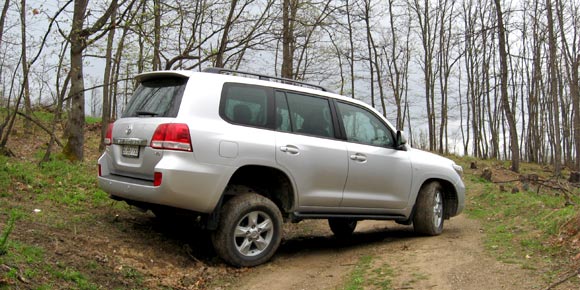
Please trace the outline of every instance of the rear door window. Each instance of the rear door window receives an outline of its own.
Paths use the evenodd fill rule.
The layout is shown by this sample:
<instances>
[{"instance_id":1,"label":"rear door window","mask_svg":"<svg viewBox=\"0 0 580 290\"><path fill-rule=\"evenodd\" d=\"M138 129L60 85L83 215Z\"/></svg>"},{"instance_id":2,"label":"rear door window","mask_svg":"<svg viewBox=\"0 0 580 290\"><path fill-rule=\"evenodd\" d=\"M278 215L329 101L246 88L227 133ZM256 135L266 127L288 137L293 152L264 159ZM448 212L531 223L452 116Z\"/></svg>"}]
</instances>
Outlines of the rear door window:
<instances>
[{"instance_id":1,"label":"rear door window","mask_svg":"<svg viewBox=\"0 0 580 290\"><path fill-rule=\"evenodd\" d=\"M268 127L268 109L269 99L268 95L269 91L267 88L240 84L229 83L224 85L224 89L222 95L220 113L223 118L232 123L258 127Z\"/></svg>"},{"instance_id":2,"label":"rear door window","mask_svg":"<svg viewBox=\"0 0 580 290\"><path fill-rule=\"evenodd\" d=\"M179 77L160 77L144 81L138 86L129 102L127 107L123 114L123 117L176 117L178 112L185 87L187 82L187 78Z\"/></svg>"},{"instance_id":3,"label":"rear door window","mask_svg":"<svg viewBox=\"0 0 580 290\"><path fill-rule=\"evenodd\" d=\"M276 96L277 130L281 131L292 132L322 137L334 137L334 129L329 101L327 99L289 92L285 93L277 92Z\"/></svg>"}]
</instances>

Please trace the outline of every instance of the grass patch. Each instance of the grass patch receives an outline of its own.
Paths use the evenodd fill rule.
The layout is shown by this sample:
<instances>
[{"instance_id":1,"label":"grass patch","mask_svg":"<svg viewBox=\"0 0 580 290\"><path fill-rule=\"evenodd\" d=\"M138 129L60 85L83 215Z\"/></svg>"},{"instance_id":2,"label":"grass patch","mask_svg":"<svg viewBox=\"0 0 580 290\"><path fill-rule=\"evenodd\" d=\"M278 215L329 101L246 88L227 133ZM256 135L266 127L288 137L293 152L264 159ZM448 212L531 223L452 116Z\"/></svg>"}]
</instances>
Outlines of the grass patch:
<instances>
[{"instance_id":1,"label":"grass patch","mask_svg":"<svg viewBox=\"0 0 580 290\"><path fill-rule=\"evenodd\" d=\"M65 281L73 284L75 289L90 290L95 289L99 289L99 287L88 280L83 274L76 270L72 268L67 267L60 271L55 271L53 274L55 277Z\"/></svg>"},{"instance_id":2,"label":"grass patch","mask_svg":"<svg viewBox=\"0 0 580 290\"><path fill-rule=\"evenodd\" d=\"M373 289L380 289L387 290L392 289L392 278L394 275L394 271L386 262L378 266L373 264L373 256L361 256L353 271L351 273L343 289L348 290Z\"/></svg>"},{"instance_id":3,"label":"grass patch","mask_svg":"<svg viewBox=\"0 0 580 290\"><path fill-rule=\"evenodd\" d=\"M132 282L137 284L140 285L143 283L143 278L144 280L143 274L137 270L131 267L127 266L124 266L121 272L123 276L127 279L132 280Z\"/></svg>"},{"instance_id":4,"label":"grass patch","mask_svg":"<svg viewBox=\"0 0 580 290\"><path fill-rule=\"evenodd\" d=\"M578 211L578 206L565 206L565 198L556 191L551 191L544 187L538 194L536 185L531 186L528 191L522 191L514 193L500 191L499 185L483 179L474 172L466 174L464 179L467 189L466 213L471 217L480 220L486 233L484 243L486 248L503 262L517 264L526 269L547 269L551 266L556 272L564 269L560 263L565 263L566 259L562 259L563 248L557 243L553 243L554 237L558 236L561 226L574 217ZM573 195L574 204L580 204L578 189ZM526 172L532 170L523 165L522 172ZM552 276L556 273L548 271L546 276ZM537 165L529 165L533 167Z\"/></svg>"},{"instance_id":5,"label":"grass patch","mask_svg":"<svg viewBox=\"0 0 580 290\"><path fill-rule=\"evenodd\" d=\"M96 123L100 123L102 119L101 117L93 117L87 116L86 118L85 116L85 121L87 125L96 124Z\"/></svg>"},{"instance_id":6,"label":"grass patch","mask_svg":"<svg viewBox=\"0 0 580 290\"><path fill-rule=\"evenodd\" d=\"M71 163L65 160L55 159L37 166L37 164L30 162L14 162L14 160L6 157L0 157L0 164L3 164L0 170L0 187L9 189L1 194L2 197L7 197L13 193L23 194L27 193L34 199L38 201L50 200L53 204L59 204L68 206L79 211L83 211L86 206L98 206L102 205L109 200L108 195L98 188L96 178L96 171L93 164L77 163Z\"/></svg>"},{"instance_id":7,"label":"grass patch","mask_svg":"<svg viewBox=\"0 0 580 290\"><path fill-rule=\"evenodd\" d=\"M16 221L21 218L23 214L17 209L12 209L10 212L8 221L1 233L0 236L0 256L5 255L7 252L7 247L8 239L14 228Z\"/></svg>"},{"instance_id":8,"label":"grass patch","mask_svg":"<svg viewBox=\"0 0 580 290\"><path fill-rule=\"evenodd\" d=\"M8 265L9 270L4 275L4 279L13 283L19 283L20 279L31 280L40 276L39 269L44 261L45 253L44 249L34 246L28 245L18 241L8 240L6 247L6 252L4 255L0 255L0 264ZM16 267L13 265L19 265Z\"/></svg>"}]
</instances>

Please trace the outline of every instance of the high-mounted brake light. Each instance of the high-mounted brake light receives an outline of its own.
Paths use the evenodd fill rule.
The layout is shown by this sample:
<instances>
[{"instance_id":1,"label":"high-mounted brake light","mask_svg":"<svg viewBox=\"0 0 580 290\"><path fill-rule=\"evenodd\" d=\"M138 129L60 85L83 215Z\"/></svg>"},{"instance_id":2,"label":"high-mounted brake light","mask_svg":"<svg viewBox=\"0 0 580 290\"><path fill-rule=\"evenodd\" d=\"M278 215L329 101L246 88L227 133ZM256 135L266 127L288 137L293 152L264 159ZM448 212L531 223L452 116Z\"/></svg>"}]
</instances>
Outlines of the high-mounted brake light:
<instances>
[{"instance_id":1,"label":"high-mounted brake light","mask_svg":"<svg viewBox=\"0 0 580 290\"><path fill-rule=\"evenodd\" d=\"M186 151L191 152L192 150L191 140L188 126L186 124L178 123L168 123L159 125L155 131L151 140L150 147L157 149L164 149L171 150Z\"/></svg>"},{"instance_id":2,"label":"high-mounted brake light","mask_svg":"<svg viewBox=\"0 0 580 290\"><path fill-rule=\"evenodd\" d=\"M107 145L107 146L112 144L112 137L113 123L109 123L108 126L104 140L104 144Z\"/></svg>"}]
</instances>

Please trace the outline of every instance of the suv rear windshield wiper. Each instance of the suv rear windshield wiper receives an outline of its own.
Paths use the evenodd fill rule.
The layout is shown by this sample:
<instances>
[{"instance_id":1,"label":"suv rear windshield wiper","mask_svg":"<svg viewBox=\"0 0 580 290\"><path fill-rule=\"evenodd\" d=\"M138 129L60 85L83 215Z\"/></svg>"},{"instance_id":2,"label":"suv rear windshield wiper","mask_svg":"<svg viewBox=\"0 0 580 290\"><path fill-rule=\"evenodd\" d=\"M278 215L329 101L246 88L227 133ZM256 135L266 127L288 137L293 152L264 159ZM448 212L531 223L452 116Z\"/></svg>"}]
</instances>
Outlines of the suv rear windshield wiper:
<instances>
[{"instance_id":1,"label":"suv rear windshield wiper","mask_svg":"<svg viewBox=\"0 0 580 290\"><path fill-rule=\"evenodd\" d=\"M155 112L145 111L137 111L136 114L138 116L156 116L160 113Z\"/></svg>"}]
</instances>

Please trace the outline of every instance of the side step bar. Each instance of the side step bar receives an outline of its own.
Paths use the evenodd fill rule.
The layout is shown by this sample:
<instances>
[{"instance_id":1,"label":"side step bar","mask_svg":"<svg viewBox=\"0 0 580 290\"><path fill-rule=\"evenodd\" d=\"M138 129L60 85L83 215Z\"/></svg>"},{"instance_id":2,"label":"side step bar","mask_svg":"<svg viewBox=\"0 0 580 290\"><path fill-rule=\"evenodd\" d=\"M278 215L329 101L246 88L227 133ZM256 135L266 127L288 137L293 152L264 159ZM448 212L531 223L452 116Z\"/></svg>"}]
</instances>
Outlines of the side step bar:
<instances>
[{"instance_id":1,"label":"side step bar","mask_svg":"<svg viewBox=\"0 0 580 290\"><path fill-rule=\"evenodd\" d=\"M371 214L367 215L361 214L352 214L320 213L305 213L295 212L291 214L291 218L292 222L298 222L305 219L317 219L340 218L358 220L392 220L402 222L406 221L408 219L404 216L400 215L379 215Z\"/></svg>"}]
</instances>

